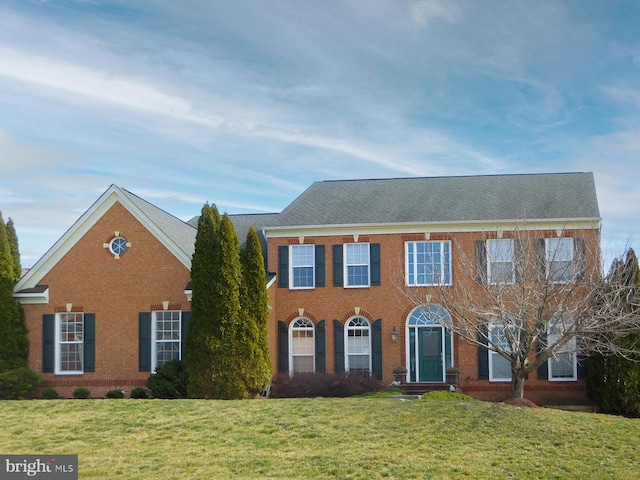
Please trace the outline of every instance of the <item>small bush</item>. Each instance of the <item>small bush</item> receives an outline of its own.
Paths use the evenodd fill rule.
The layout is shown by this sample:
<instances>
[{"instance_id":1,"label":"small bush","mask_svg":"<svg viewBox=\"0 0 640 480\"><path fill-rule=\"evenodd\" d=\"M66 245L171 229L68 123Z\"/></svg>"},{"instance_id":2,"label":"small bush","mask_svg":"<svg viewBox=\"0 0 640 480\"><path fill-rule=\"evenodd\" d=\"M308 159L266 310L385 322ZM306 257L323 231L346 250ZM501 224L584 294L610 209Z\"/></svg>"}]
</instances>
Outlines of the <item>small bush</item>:
<instances>
[{"instance_id":1,"label":"small bush","mask_svg":"<svg viewBox=\"0 0 640 480\"><path fill-rule=\"evenodd\" d=\"M367 374L357 373L340 373L336 374L326 373L317 373L297 374L291 377L287 373L276 375L273 380L270 396L276 398L346 397L361 395L368 392L374 392L384 389L385 385L379 380Z\"/></svg>"},{"instance_id":2,"label":"small bush","mask_svg":"<svg viewBox=\"0 0 640 480\"><path fill-rule=\"evenodd\" d=\"M136 387L131 391L130 398L135 399L145 399L149 398L148 391L143 387Z\"/></svg>"},{"instance_id":3,"label":"small bush","mask_svg":"<svg viewBox=\"0 0 640 480\"><path fill-rule=\"evenodd\" d=\"M384 398L392 396L396 396L405 395L404 391L397 387L390 387L383 390L378 391L374 392L370 392L363 394L363 397L374 398Z\"/></svg>"},{"instance_id":4,"label":"small bush","mask_svg":"<svg viewBox=\"0 0 640 480\"><path fill-rule=\"evenodd\" d=\"M116 389L115 389L108 391L106 394L106 398L113 399L121 399L125 397L125 392L122 390Z\"/></svg>"},{"instance_id":5,"label":"small bush","mask_svg":"<svg viewBox=\"0 0 640 480\"><path fill-rule=\"evenodd\" d=\"M154 398L170 399L187 398L188 373L182 361L178 360L172 360L156 368L156 373L151 375L148 380L147 385L151 392Z\"/></svg>"},{"instance_id":6,"label":"small bush","mask_svg":"<svg viewBox=\"0 0 640 480\"><path fill-rule=\"evenodd\" d=\"M48 387L42 391L42 398L47 400L56 399L60 398L58 391L51 387Z\"/></svg>"},{"instance_id":7,"label":"small bush","mask_svg":"<svg viewBox=\"0 0 640 480\"><path fill-rule=\"evenodd\" d=\"M421 398L427 400L435 400L458 401L476 401L478 400L468 395L462 394L463 393L444 391L433 391L423 394Z\"/></svg>"},{"instance_id":8,"label":"small bush","mask_svg":"<svg viewBox=\"0 0 640 480\"><path fill-rule=\"evenodd\" d=\"M9 400L14 400L23 399L31 397L36 389L42 384L43 380L39 374L26 367L17 368L0 373L0 399Z\"/></svg>"},{"instance_id":9,"label":"small bush","mask_svg":"<svg viewBox=\"0 0 640 480\"><path fill-rule=\"evenodd\" d=\"M86 399L90 398L90 390L86 388L80 387L74 390L72 394L75 399Z\"/></svg>"}]
</instances>

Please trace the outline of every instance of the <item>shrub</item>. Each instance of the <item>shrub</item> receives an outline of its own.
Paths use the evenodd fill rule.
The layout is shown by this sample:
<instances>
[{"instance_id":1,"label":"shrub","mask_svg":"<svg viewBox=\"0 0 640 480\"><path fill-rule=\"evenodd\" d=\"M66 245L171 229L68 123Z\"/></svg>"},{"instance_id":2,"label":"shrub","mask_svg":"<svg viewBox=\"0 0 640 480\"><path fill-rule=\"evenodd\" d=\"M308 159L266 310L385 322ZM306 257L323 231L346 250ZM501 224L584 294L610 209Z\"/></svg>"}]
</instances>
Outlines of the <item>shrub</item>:
<instances>
[{"instance_id":1,"label":"shrub","mask_svg":"<svg viewBox=\"0 0 640 480\"><path fill-rule=\"evenodd\" d=\"M42 398L50 400L51 399L56 399L60 398L59 393L55 389L51 387L48 387L42 391Z\"/></svg>"},{"instance_id":2,"label":"shrub","mask_svg":"<svg viewBox=\"0 0 640 480\"><path fill-rule=\"evenodd\" d=\"M125 397L125 392L122 390L116 389L115 389L108 391L106 394L106 398L113 399L120 399Z\"/></svg>"},{"instance_id":3,"label":"shrub","mask_svg":"<svg viewBox=\"0 0 640 480\"><path fill-rule=\"evenodd\" d=\"M380 391L370 392L363 394L364 397L373 398L384 398L394 396L398 396L405 395L404 391L398 387L390 387Z\"/></svg>"},{"instance_id":4,"label":"shrub","mask_svg":"<svg viewBox=\"0 0 640 480\"><path fill-rule=\"evenodd\" d=\"M279 398L324 397L348 397L381 390L386 387L381 381L367 374L357 373L317 373L297 374L291 377L287 373L275 375L270 392L270 397Z\"/></svg>"},{"instance_id":5,"label":"shrub","mask_svg":"<svg viewBox=\"0 0 640 480\"><path fill-rule=\"evenodd\" d=\"M421 399L432 400L458 401L476 401L478 400L468 395L466 395L461 393L442 390L443 391L434 391L428 392L422 395Z\"/></svg>"},{"instance_id":6,"label":"shrub","mask_svg":"<svg viewBox=\"0 0 640 480\"><path fill-rule=\"evenodd\" d=\"M143 387L136 387L131 391L130 398L137 399L146 399L149 397L147 389Z\"/></svg>"},{"instance_id":7,"label":"shrub","mask_svg":"<svg viewBox=\"0 0 640 480\"><path fill-rule=\"evenodd\" d=\"M188 373L182 361L178 360L172 360L156 368L156 373L151 375L148 380L147 385L151 392L154 398L170 399L187 398Z\"/></svg>"},{"instance_id":8,"label":"shrub","mask_svg":"<svg viewBox=\"0 0 640 480\"><path fill-rule=\"evenodd\" d=\"M26 367L20 367L0 373L0 399L9 400L25 399L31 397L37 387L41 385L43 381L42 377L37 373Z\"/></svg>"},{"instance_id":9,"label":"shrub","mask_svg":"<svg viewBox=\"0 0 640 480\"><path fill-rule=\"evenodd\" d=\"M86 388L80 387L74 390L72 394L74 398L79 399L86 399L90 398L90 390Z\"/></svg>"}]
</instances>

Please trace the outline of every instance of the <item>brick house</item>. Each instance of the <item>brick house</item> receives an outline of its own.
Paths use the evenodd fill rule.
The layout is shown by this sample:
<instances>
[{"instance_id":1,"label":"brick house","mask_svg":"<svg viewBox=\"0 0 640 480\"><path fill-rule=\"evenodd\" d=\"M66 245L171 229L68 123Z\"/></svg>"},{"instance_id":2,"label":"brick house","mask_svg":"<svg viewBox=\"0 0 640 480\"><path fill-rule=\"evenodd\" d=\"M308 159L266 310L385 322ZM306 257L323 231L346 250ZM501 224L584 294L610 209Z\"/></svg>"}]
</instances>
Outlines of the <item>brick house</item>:
<instances>
[{"instance_id":1,"label":"brick house","mask_svg":"<svg viewBox=\"0 0 640 480\"><path fill-rule=\"evenodd\" d=\"M318 372L367 371L391 383L396 365L408 368L407 382L435 386L447 385L446 368L457 367L461 391L485 400L501 400L509 396L511 382L501 357L466 343L433 321L437 317L456 321L444 307L429 301L435 283L460 284L473 293L478 281L464 266L462 256L482 261L489 279L511 265L515 230L525 228L527 234L544 244L560 244L568 263L582 256L587 269L598 274L600 219L593 177L591 173L568 173L330 181L314 183L279 214L231 215L241 243L252 225L261 233L269 281L269 346L274 372ZM190 314L190 257L193 252L197 217L185 223L122 188L111 186L16 285L16 295L24 306L30 333L32 368L43 373L49 384L66 395L80 385L91 389L95 396L114 387L128 390L144 383L159 362L180 357ZM574 352L558 360L553 359L527 380L525 396L538 403L585 402L583 369ZM405 288L426 300L419 306L398 292Z\"/></svg>"}]
</instances>

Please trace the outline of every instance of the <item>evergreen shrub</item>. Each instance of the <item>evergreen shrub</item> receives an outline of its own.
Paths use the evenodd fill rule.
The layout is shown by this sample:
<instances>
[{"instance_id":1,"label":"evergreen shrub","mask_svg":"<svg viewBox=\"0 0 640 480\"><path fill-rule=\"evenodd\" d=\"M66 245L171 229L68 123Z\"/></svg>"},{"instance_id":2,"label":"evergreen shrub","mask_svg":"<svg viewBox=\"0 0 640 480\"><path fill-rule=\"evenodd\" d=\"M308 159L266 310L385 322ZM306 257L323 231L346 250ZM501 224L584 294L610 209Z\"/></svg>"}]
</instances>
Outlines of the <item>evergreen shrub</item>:
<instances>
[{"instance_id":1,"label":"evergreen shrub","mask_svg":"<svg viewBox=\"0 0 640 480\"><path fill-rule=\"evenodd\" d=\"M0 400L15 400L28 398L32 397L35 390L42 384L43 380L39 374L26 367L20 367L0 373Z\"/></svg>"},{"instance_id":2,"label":"evergreen shrub","mask_svg":"<svg viewBox=\"0 0 640 480\"><path fill-rule=\"evenodd\" d=\"M147 385L150 390L154 398L170 399L187 398L187 388L189 376L184 364L181 360L172 360L156 368L156 373L151 375L147 381Z\"/></svg>"},{"instance_id":3,"label":"evergreen shrub","mask_svg":"<svg viewBox=\"0 0 640 480\"><path fill-rule=\"evenodd\" d=\"M83 387L79 387L74 390L72 394L75 399L89 399L91 395L91 394L89 389Z\"/></svg>"},{"instance_id":4,"label":"evergreen shrub","mask_svg":"<svg viewBox=\"0 0 640 480\"><path fill-rule=\"evenodd\" d=\"M56 399L60 398L58 391L51 387L48 387L42 391L42 398L48 400Z\"/></svg>"},{"instance_id":5,"label":"evergreen shrub","mask_svg":"<svg viewBox=\"0 0 640 480\"><path fill-rule=\"evenodd\" d=\"M121 399L125 397L125 392L122 390L116 389L115 389L108 391L106 394L106 398L111 399Z\"/></svg>"},{"instance_id":6,"label":"evergreen shrub","mask_svg":"<svg viewBox=\"0 0 640 480\"><path fill-rule=\"evenodd\" d=\"M145 399L149 398L148 391L146 388L142 387L136 387L131 391L130 398L135 399Z\"/></svg>"}]
</instances>

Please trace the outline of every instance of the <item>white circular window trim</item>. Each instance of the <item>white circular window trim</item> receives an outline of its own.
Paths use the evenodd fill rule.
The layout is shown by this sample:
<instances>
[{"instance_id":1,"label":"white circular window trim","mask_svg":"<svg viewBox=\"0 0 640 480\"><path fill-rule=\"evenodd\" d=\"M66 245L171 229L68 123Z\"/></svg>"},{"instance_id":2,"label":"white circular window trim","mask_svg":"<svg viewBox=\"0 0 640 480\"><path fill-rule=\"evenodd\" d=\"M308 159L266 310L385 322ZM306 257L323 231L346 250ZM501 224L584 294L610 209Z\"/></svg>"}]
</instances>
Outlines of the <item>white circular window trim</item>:
<instances>
[{"instance_id":1,"label":"white circular window trim","mask_svg":"<svg viewBox=\"0 0 640 480\"><path fill-rule=\"evenodd\" d=\"M122 237L115 237L110 241L109 246L111 252L115 255L121 255L126 251L128 247L126 239Z\"/></svg>"}]
</instances>

